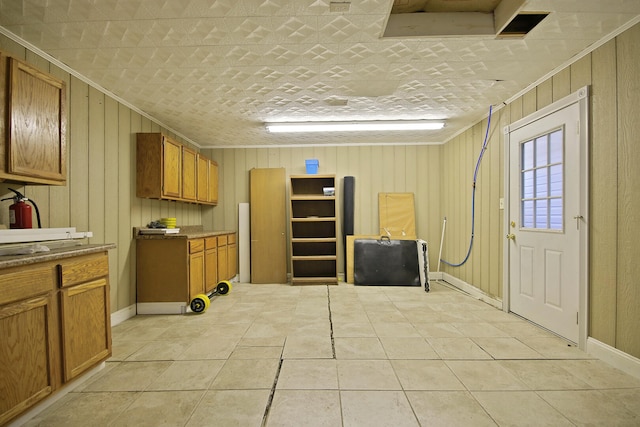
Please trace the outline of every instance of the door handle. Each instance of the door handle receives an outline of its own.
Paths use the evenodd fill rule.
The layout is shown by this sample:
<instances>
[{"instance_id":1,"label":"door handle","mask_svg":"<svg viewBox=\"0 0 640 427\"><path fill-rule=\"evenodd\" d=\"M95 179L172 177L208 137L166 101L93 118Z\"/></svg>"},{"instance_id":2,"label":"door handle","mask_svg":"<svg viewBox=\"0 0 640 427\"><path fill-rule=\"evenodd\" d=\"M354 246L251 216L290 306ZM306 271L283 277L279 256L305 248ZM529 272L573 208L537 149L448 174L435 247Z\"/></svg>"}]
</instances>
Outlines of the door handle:
<instances>
[{"instance_id":1,"label":"door handle","mask_svg":"<svg viewBox=\"0 0 640 427\"><path fill-rule=\"evenodd\" d=\"M581 215L577 215L573 217L574 221L575 219L576 221L577 230L579 230L580 221L585 218Z\"/></svg>"},{"instance_id":2,"label":"door handle","mask_svg":"<svg viewBox=\"0 0 640 427\"><path fill-rule=\"evenodd\" d=\"M508 239L511 240L515 240L515 236L516 238L515 234L510 234L512 233L506 235L507 240Z\"/></svg>"}]
</instances>

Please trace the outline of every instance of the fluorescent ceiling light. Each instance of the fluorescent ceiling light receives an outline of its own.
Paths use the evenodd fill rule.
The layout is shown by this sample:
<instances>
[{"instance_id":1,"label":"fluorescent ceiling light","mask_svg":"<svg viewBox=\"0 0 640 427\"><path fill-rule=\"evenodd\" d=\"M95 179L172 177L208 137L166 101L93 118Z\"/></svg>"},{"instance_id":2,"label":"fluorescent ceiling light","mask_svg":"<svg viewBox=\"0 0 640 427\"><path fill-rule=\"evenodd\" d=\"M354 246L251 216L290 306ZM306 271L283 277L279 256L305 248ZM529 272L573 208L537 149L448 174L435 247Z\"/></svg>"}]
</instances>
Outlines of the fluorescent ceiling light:
<instances>
[{"instance_id":1,"label":"fluorescent ceiling light","mask_svg":"<svg viewBox=\"0 0 640 427\"><path fill-rule=\"evenodd\" d=\"M435 130L444 128L444 122L440 121L418 120L397 120L393 121L360 121L338 122L327 121L323 122L293 122L265 123L267 130L272 133L279 132L337 132L360 131L427 130Z\"/></svg>"}]
</instances>

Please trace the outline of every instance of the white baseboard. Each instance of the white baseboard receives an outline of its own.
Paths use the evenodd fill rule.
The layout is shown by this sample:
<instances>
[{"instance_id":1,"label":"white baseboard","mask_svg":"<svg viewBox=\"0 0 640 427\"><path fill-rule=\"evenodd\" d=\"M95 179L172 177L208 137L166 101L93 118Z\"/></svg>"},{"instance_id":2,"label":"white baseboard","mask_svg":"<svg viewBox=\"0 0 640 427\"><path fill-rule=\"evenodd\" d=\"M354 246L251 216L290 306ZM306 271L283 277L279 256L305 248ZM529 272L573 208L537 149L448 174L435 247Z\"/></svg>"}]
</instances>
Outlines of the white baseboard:
<instances>
[{"instance_id":1,"label":"white baseboard","mask_svg":"<svg viewBox=\"0 0 640 427\"><path fill-rule=\"evenodd\" d=\"M626 373L640 379L640 359L637 358L590 337L587 340L587 353L596 357L601 360Z\"/></svg>"},{"instance_id":2,"label":"white baseboard","mask_svg":"<svg viewBox=\"0 0 640 427\"><path fill-rule=\"evenodd\" d=\"M433 272L429 271L429 280L443 280L443 273L441 272Z\"/></svg>"},{"instance_id":3,"label":"white baseboard","mask_svg":"<svg viewBox=\"0 0 640 427\"><path fill-rule=\"evenodd\" d=\"M144 314L186 314L188 306L183 302L159 302L157 303L137 303L137 314L143 315Z\"/></svg>"},{"instance_id":4,"label":"white baseboard","mask_svg":"<svg viewBox=\"0 0 640 427\"><path fill-rule=\"evenodd\" d=\"M136 304L127 307L111 314L111 325L112 327L117 325L136 315Z\"/></svg>"},{"instance_id":5,"label":"white baseboard","mask_svg":"<svg viewBox=\"0 0 640 427\"><path fill-rule=\"evenodd\" d=\"M478 288L463 281L449 274L445 273L440 273L443 277L439 280L442 280L450 284L456 288L468 294L473 297L497 308L501 310L503 309L502 300L501 300L487 294ZM431 272L430 277L431 279Z\"/></svg>"}]
</instances>

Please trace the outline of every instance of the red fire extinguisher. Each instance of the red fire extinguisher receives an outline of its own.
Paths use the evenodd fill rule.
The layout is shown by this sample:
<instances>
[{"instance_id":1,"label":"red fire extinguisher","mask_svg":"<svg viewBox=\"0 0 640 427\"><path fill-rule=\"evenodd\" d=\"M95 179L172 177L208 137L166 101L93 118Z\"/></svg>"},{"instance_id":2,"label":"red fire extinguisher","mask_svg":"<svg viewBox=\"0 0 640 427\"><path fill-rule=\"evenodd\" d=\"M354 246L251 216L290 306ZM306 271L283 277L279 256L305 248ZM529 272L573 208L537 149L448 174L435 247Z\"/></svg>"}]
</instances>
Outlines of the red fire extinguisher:
<instances>
[{"instance_id":1,"label":"red fire extinguisher","mask_svg":"<svg viewBox=\"0 0 640 427\"><path fill-rule=\"evenodd\" d=\"M14 203L9 207L10 221L10 229L27 229L32 228L32 209L26 202L30 202L35 207L38 225L41 229L40 216L38 208L34 201L27 198L19 192L13 189L8 188L15 193L15 197L5 198L1 201L14 199Z\"/></svg>"}]
</instances>

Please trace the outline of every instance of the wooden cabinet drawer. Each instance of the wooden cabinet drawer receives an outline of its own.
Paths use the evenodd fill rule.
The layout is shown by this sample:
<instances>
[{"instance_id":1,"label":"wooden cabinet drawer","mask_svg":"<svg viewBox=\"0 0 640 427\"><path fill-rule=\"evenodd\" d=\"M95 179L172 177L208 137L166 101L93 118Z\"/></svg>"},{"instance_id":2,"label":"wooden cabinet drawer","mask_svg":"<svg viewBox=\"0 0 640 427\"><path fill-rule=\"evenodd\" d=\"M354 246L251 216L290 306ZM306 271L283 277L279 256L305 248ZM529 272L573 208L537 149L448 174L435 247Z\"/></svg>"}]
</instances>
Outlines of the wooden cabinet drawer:
<instances>
[{"instance_id":1,"label":"wooden cabinet drawer","mask_svg":"<svg viewBox=\"0 0 640 427\"><path fill-rule=\"evenodd\" d=\"M234 233L232 233L227 236L228 241L226 242L229 244L235 244L236 242L236 234Z\"/></svg>"},{"instance_id":2,"label":"wooden cabinet drawer","mask_svg":"<svg viewBox=\"0 0 640 427\"><path fill-rule=\"evenodd\" d=\"M60 284L61 287L66 287L93 280L97 278L108 276L109 272L108 261L108 257L107 252L103 253L81 256L67 260L61 260L59 264L60 276L61 279Z\"/></svg>"},{"instance_id":3,"label":"wooden cabinet drawer","mask_svg":"<svg viewBox=\"0 0 640 427\"><path fill-rule=\"evenodd\" d=\"M217 238L215 237L207 237L209 238L205 238L205 247L208 251L208 249L213 249L217 247Z\"/></svg>"},{"instance_id":4,"label":"wooden cabinet drawer","mask_svg":"<svg viewBox=\"0 0 640 427\"><path fill-rule=\"evenodd\" d=\"M55 289L56 281L55 263L47 263L41 266L17 267L8 269L0 274L0 305L21 300L42 294Z\"/></svg>"},{"instance_id":5,"label":"wooden cabinet drawer","mask_svg":"<svg viewBox=\"0 0 640 427\"><path fill-rule=\"evenodd\" d=\"M205 246L204 241L204 239L194 239L188 241L189 245L189 252L190 254L194 253L201 252L203 251Z\"/></svg>"},{"instance_id":6,"label":"wooden cabinet drawer","mask_svg":"<svg viewBox=\"0 0 640 427\"><path fill-rule=\"evenodd\" d=\"M222 235L217 237L218 245L218 247L225 246L227 245L227 235Z\"/></svg>"}]
</instances>

